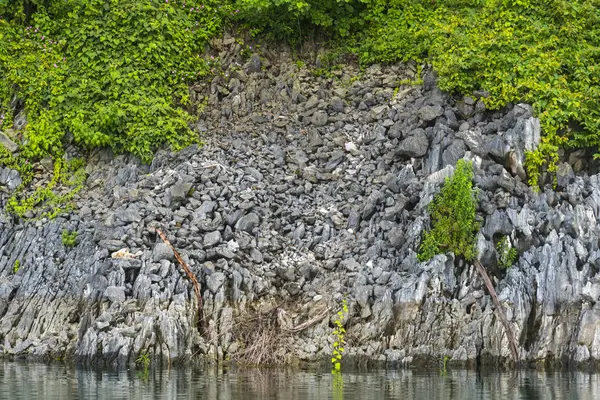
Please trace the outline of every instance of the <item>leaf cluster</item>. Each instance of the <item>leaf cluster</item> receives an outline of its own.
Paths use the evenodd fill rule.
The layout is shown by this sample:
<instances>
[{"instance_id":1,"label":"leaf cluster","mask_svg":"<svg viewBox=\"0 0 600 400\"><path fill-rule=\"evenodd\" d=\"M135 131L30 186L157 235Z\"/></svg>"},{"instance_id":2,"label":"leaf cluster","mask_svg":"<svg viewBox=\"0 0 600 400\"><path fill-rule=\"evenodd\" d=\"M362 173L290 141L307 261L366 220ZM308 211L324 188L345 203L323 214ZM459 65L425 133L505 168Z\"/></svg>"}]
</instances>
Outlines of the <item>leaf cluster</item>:
<instances>
[{"instance_id":1,"label":"leaf cluster","mask_svg":"<svg viewBox=\"0 0 600 400\"><path fill-rule=\"evenodd\" d=\"M76 231L72 231L72 232L66 229L62 231L62 241L63 245L67 248L72 248L75 246L77 238L77 233Z\"/></svg>"}]
</instances>

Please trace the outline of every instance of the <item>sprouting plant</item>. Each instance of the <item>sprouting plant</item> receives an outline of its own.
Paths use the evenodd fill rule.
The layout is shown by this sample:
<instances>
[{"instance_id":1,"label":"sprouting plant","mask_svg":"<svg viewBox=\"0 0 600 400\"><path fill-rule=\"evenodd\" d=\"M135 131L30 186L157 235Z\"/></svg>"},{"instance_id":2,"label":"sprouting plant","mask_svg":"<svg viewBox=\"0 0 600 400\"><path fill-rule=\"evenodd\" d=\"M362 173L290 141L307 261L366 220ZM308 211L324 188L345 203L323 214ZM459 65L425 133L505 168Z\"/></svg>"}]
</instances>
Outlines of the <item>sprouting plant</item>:
<instances>
[{"instance_id":1,"label":"sprouting plant","mask_svg":"<svg viewBox=\"0 0 600 400\"><path fill-rule=\"evenodd\" d=\"M348 312L347 300L343 298L342 305L342 310L337 313L335 321L334 320L335 327L333 331L333 335L335 336L335 340L333 344L333 355L331 360L332 364L332 372L339 372L341 369L341 364L344 351L345 341L344 337L346 332L345 328L343 327L343 323Z\"/></svg>"},{"instance_id":2,"label":"sprouting plant","mask_svg":"<svg viewBox=\"0 0 600 400\"><path fill-rule=\"evenodd\" d=\"M136 358L135 363L142 367L145 370L149 368L150 362L150 358L147 352L143 352L145 353L142 353Z\"/></svg>"},{"instance_id":3,"label":"sprouting plant","mask_svg":"<svg viewBox=\"0 0 600 400\"><path fill-rule=\"evenodd\" d=\"M62 242L64 246L68 248L72 248L75 246L77 237L77 233L76 231L72 231L72 232L66 229L64 229L62 233Z\"/></svg>"},{"instance_id":4,"label":"sprouting plant","mask_svg":"<svg viewBox=\"0 0 600 400\"><path fill-rule=\"evenodd\" d=\"M502 268L506 269L513 265L516 261L518 256L516 249L512 247L510 241L507 236L503 236L497 243L496 248L498 255L498 265Z\"/></svg>"},{"instance_id":5,"label":"sprouting plant","mask_svg":"<svg viewBox=\"0 0 600 400\"><path fill-rule=\"evenodd\" d=\"M147 352L143 352L145 353L142 353L136 358L135 363L143 369L139 372L138 376L144 380L147 380L149 376L149 372L150 358Z\"/></svg>"},{"instance_id":6,"label":"sprouting plant","mask_svg":"<svg viewBox=\"0 0 600 400\"><path fill-rule=\"evenodd\" d=\"M20 265L20 260L18 259L16 259L13 265L13 274L15 274L19 271Z\"/></svg>"},{"instance_id":7,"label":"sprouting plant","mask_svg":"<svg viewBox=\"0 0 600 400\"><path fill-rule=\"evenodd\" d=\"M451 358L450 356L446 355L444 355L444 357L440 359L440 372L443 376L444 375L447 373L447 366L448 362Z\"/></svg>"}]
</instances>

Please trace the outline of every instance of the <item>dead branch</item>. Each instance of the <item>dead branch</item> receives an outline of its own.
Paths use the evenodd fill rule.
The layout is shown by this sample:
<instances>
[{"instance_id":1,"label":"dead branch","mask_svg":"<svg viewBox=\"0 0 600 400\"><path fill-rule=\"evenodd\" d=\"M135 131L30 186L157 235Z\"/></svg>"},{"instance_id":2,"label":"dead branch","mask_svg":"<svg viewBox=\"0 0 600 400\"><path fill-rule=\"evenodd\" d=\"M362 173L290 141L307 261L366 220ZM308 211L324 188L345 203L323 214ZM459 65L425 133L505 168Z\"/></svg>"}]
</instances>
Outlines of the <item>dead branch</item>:
<instances>
[{"instance_id":1,"label":"dead branch","mask_svg":"<svg viewBox=\"0 0 600 400\"><path fill-rule=\"evenodd\" d=\"M500 319L505 329L509 342L513 360L516 365L519 361L519 357L516 342L512 330L506 317L504 309L502 305L499 301L497 295L495 291L492 283L485 269L476 258L473 263L484 282L496 307L497 312Z\"/></svg>"},{"instance_id":2,"label":"dead branch","mask_svg":"<svg viewBox=\"0 0 600 400\"><path fill-rule=\"evenodd\" d=\"M196 277L192 272L176 250L170 242L162 231L155 227L155 230L164 242L171 248L173 252L175 257L184 270L189 279L192 283L194 288L195 295L197 299L198 307L198 317L197 324L201 333L205 331L203 306L203 302L201 294L201 290L200 285Z\"/></svg>"},{"instance_id":3,"label":"dead branch","mask_svg":"<svg viewBox=\"0 0 600 400\"><path fill-rule=\"evenodd\" d=\"M309 320L290 329L287 329L288 332L296 333L306 329L319 322L326 317L327 317L329 310L330 312L331 307L326 307L328 308L315 317Z\"/></svg>"}]
</instances>

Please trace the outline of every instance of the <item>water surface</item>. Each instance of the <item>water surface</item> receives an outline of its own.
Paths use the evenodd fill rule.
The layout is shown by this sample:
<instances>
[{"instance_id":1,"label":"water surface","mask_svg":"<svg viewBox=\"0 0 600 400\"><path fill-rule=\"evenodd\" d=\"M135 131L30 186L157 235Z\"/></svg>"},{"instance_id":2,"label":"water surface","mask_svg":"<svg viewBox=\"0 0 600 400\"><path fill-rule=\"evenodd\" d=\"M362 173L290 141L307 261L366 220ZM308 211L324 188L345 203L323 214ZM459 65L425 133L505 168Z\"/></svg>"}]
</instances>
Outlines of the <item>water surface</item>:
<instances>
[{"instance_id":1,"label":"water surface","mask_svg":"<svg viewBox=\"0 0 600 400\"><path fill-rule=\"evenodd\" d=\"M50 365L1 361L0 366L0 400L43 399L206 399L233 400L272 399L290 400L319 399L349 400L410 399L478 400L485 399L565 399L600 400L600 375L581 372L571 372L549 373L529 370L514 372L494 372L486 373L462 370L449 370L445 375L435 371L428 372L407 370L380 370L365 372L347 372L335 377L328 371L308 371L288 369L248 369L220 370L213 368L200 368L161 370L152 370L145 374L139 371L116 371L80 369L58 365Z\"/></svg>"}]
</instances>

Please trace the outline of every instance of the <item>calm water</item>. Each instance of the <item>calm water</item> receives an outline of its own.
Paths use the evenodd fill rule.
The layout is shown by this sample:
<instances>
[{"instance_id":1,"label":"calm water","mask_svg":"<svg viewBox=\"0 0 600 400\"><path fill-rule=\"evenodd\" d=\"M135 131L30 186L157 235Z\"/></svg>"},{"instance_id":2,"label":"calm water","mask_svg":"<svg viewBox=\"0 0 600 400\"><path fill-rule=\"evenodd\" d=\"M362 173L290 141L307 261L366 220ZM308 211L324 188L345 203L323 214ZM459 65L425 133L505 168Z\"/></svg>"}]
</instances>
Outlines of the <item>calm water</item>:
<instances>
[{"instance_id":1,"label":"calm water","mask_svg":"<svg viewBox=\"0 0 600 400\"><path fill-rule=\"evenodd\" d=\"M161 371L154 371L145 376L134 371L111 372L85 370L53 365L27 364L0 361L0 399L14 400L23 399L215 399L223 400L270 399L292 400L313 399L356 400L403 399L477 399L600 399L600 375L579 372L567 373L547 373L532 371L484 374L471 371L450 371L445 375L404 370L344 373L341 380L326 372L311 372L294 370L256 370L218 371L214 369L200 369Z\"/></svg>"}]
</instances>

